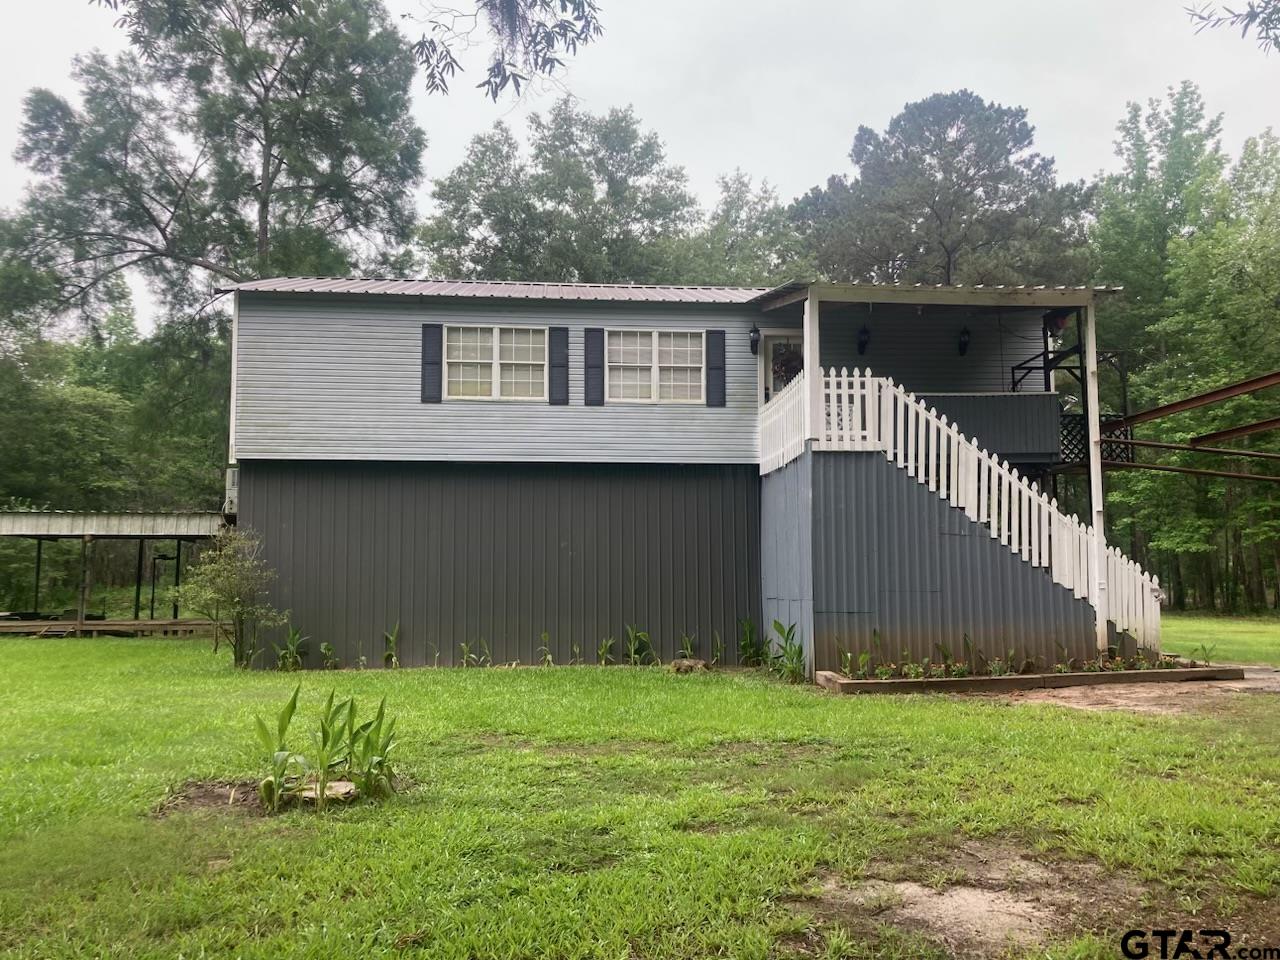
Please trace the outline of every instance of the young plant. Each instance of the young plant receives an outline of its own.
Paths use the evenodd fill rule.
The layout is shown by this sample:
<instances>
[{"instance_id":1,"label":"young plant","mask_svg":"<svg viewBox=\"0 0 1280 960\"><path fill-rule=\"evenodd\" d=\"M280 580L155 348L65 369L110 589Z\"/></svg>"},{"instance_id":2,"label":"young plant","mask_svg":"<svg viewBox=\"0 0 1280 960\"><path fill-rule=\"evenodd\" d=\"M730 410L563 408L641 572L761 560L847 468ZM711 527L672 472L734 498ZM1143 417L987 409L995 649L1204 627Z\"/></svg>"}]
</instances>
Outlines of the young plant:
<instances>
[{"instance_id":1,"label":"young plant","mask_svg":"<svg viewBox=\"0 0 1280 960\"><path fill-rule=\"evenodd\" d=\"M870 668L871 656L869 651L861 651L858 656L858 666L856 676L857 679L868 679L870 676Z\"/></svg>"},{"instance_id":2,"label":"young plant","mask_svg":"<svg viewBox=\"0 0 1280 960\"><path fill-rule=\"evenodd\" d=\"M773 668L779 677L790 683L803 683L807 678L807 673L803 645L796 637L796 624L784 625L776 618L773 622L773 630L778 635L777 652L773 658Z\"/></svg>"},{"instance_id":3,"label":"young plant","mask_svg":"<svg viewBox=\"0 0 1280 960\"><path fill-rule=\"evenodd\" d=\"M316 808L323 811L327 801L327 791L335 770L345 765L347 756L344 749L348 743L348 730L354 719L354 703L350 698L335 704L335 693L331 691L322 711L318 728L313 734L313 751L310 760Z\"/></svg>"},{"instance_id":4,"label":"young plant","mask_svg":"<svg viewBox=\"0 0 1280 960\"><path fill-rule=\"evenodd\" d=\"M709 665L714 666L723 660L725 649L724 643L718 631L713 631L712 657Z\"/></svg>"},{"instance_id":5,"label":"young plant","mask_svg":"<svg viewBox=\"0 0 1280 960\"><path fill-rule=\"evenodd\" d=\"M548 631L543 631L540 637L542 644L539 648L540 661L542 666L547 667L554 666L554 656L549 648L550 638Z\"/></svg>"},{"instance_id":6,"label":"young plant","mask_svg":"<svg viewBox=\"0 0 1280 960\"><path fill-rule=\"evenodd\" d=\"M597 647L597 664L600 666L606 666L613 661L612 652L615 640L612 636L601 638L601 640Z\"/></svg>"},{"instance_id":7,"label":"young plant","mask_svg":"<svg viewBox=\"0 0 1280 960\"><path fill-rule=\"evenodd\" d=\"M264 808L271 813L278 812L284 804L296 794L306 770L304 759L289 750L287 744L287 733L297 707L300 686L297 686L289 700L277 715L274 733L260 716L256 718L256 732L260 743L269 757L270 769L268 774L259 784L259 795Z\"/></svg>"},{"instance_id":8,"label":"young plant","mask_svg":"<svg viewBox=\"0 0 1280 960\"><path fill-rule=\"evenodd\" d=\"M893 663L880 661L873 672L876 679L883 680L894 679L898 674L897 666Z\"/></svg>"},{"instance_id":9,"label":"young plant","mask_svg":"<svg viewBox=\"0 0 1280 960\"><path fill-rule=\"evenodd\" d=\"M351 702L347 759L348 775L362 795L374 799L384 798L395 792L395 778L389 755L396 743L394 735L395 719L387 721L385 715L385 698L383 698L373 719L357 726L354 722L355 704Z\"/></svg>"},{"instance_id":10,"label":"young plant","mask_svg":"<svg viewBox=\"0 0 1280 960\"><path fill-rule=\"evenodd\" d=\"M472 649L472 645L464 641L459 643L460 661L460 665L465 668L479 665L478 658Z\"/></svg>"},{"instance_id":11,"label":"young plant","mask_svg":"<svg viewBox=\"0 0 1280 960\"><path fill-rule=\"evenodd\" d=\"M303 658L310 637L303 635L301 631L290 625L287 630L287 634L284 646L273 644L277 657L277 669L283 672L294 672L301 669L303 665Z\"/></svg>"},{"instance_id":12,"label":"young plant","mask_svg":"<svg viewBox=\"0 0 1280 960\"><path fill-rule=\"evenodd\" d=\"M1202 642L1193 652L1192 661L1193 666L1197 665L1195 661L1199 661L1199 665L1206 667L1211 666L1211 659L1216 653L1216 644L1210 645Z\"/></svg>"},{"instance_id":13,"label":"young plant","mask_svg":"<svg viewBox=\"0 0 1280 960\"><path fill-rule=\"evenodd\" d=\"M384 650L383 657L384 667L391 669L399 668L400 664L398 657L398 645L400 629L400 624L398 620L390 632L384 632Z\"/></svg>"},{"instance_id":14,"label":"young plant","mask_svg":"<svg viewBox=\"0 0 1280 960\"><path fill-rule=\"evenodd\" d=\"M841 667L840 671L845 677L853 678L854 674L852 650L838 649Z\"/></svg>"},{"instance_id":15,"label":"young plant","mask_svg":"<svg viewBox=\"0 0 1280 960\"><path fill-rule=\"evenodd\" d=\"M680 656L684 659L695 659L697 651L697 645L696 634L690 635L682 632L680 639Z\"/></svg>"},{"instance_id":16,"label":"young plant","mask_svg":"<svg viewBox=\"0 0 1280 960\"><path fill-rule=\"evenodd\" d=\"M752 667L758 667L764 663L766 654L763 638L759 634L753 620L746 618L739 621L740 630L739 637L739 661L743 666Z\"/></svg>"},{"instance_id":17,"label":"young plant","mask_svg":"<svg viewBox=\"0 0 1280 960\"><path fill-rule=\"evenodd\" d=\"M902 677L910 679L922 679L926 674L926 669L925 665L904 658L901 669Z\"/></svg>"},{"instance_id":18,"label":"young plant","mask_svg":"<svg viewBox=\"0 0 1280 960\"><path fill-rule=\"evenodd\" d=\"M570 666L579 665L583 662L581 655L581 644L575 641L576 642L571 643L571 653Z\"/></svg>"},{"instance_id":19,"label":"young plant","mask_svg":"<svg viewBox=\"0 0 1280 960\"><path fill-rule=\"evenodd\" d=\"M479 641L479 655L477 661L477 666L489 667L493 664L489 646L483 636Z\"/></svg>"},{"instance_id":20,"label":"young plant","mask_svg":"<svg viewBox=\"0 0 1280 960\"><path fill-rule=\"evenodd\" d=\"M962 661L956 661L951 664L949 675L953 677L963 678L971 675L971 668L968 662Z\"/></svg>"},{"instance_id":21,"label":"young plant","mask_svg":"<svg viewBox=\"0 0 1280 960\"><path fill-rule=\"evenodd\" d=\"M328 670L335 670L341 668L341 662L336 653L331 643L324 641L321 644L319 649L322 657L323 669Z\"/></svg>"},{"instance_id":22,"label":"young plant","mask_svg":"<svg viewBox=\"0 0 1280 960\"><path fill-rule=\"evenodd\" d=\"M625 628L627 634L625 645L627 663L632 666L637 666L643 663L646 656L651 657L656 663L657 657L653 650L649 634L645 631L637 629L628 623Z\"/></svg>"}]
</instances>

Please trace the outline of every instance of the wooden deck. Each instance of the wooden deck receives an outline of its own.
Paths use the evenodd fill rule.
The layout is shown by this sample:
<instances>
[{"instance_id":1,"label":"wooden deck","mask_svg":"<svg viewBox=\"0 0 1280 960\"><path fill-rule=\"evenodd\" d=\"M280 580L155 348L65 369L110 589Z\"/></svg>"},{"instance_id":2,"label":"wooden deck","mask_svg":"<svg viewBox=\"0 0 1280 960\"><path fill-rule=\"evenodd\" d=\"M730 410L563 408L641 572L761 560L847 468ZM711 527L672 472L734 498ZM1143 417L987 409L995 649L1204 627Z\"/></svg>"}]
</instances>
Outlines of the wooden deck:
<instances>
[{"instance_id":1,"label":"wooden deck","mask_svg":"<svg viewBox=\"0 0 1280 960\"><path fill-rule=\"evenodd\" d=\"M71 635L92 636L109 633L185 635L212 629L212 621L201 619L114 619L110 620L88 620L80 623L75 620L0 620L0 634L23 634L39 636L64 636Z\"/></svg>"}]
</instances>

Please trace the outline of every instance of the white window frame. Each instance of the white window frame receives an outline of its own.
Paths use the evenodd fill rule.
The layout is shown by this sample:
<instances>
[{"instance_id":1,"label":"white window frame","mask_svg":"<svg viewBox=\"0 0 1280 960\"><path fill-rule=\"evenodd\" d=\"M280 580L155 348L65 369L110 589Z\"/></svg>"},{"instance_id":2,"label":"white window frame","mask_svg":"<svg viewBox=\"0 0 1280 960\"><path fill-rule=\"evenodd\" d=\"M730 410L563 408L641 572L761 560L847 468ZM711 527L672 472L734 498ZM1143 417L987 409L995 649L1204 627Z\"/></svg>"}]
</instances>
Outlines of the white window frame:
<instances>
[{"instance_id":1,"label":"white window frame","mask_svg":"<svg viewBox=\"0 0 1280 960\"><path fill-rule=\"evenodd\" d=\"M496 325L480 324L445 324L442 339L442 400L446 402L520 402L545 404L549 402L549 327L543 326L505 324ZM449 331L463 329L490 329L492 334L491 384L493 392L487 396L452 396L449 392L449 372L448 343ZM514 396L502 396L501 389L500 333L504 330L542 331L544 340L543 379L543 393L541 397ZM477 361L455 361L455 363L474 363ZM508 363L521 363L521 361L508 361Z\"/></svg>"},{"instance_id":2,"label":"white window frame","mask_svg":"<svg viewBox=\"0 0 1280 960\"><path fill-rule=\"evenodd\" d=\"M700 406L706 404L707 382L706 329L683 328L606 328L604 348L604 396L606 404L675 405L689 405ZM701 397L695 399L659 398L659 370L658 333L698 334L701 338ZM610 391L609 334L614 333L629 333L642 334L648 332L652 338L651 396L647 398L611 398Z\"/></svg>"}]
</instances>

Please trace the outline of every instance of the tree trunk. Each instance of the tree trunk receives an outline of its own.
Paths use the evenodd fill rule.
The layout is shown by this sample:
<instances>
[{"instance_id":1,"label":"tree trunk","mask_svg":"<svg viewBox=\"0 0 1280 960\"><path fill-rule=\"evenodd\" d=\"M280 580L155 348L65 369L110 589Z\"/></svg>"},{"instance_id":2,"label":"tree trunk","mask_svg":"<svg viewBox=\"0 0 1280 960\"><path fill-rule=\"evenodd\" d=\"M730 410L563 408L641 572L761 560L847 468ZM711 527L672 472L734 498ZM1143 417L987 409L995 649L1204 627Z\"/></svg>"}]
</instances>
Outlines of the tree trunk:
<instances>
[{"instance_id":1,"label":"tree trunk","mask_svg":"<svg viewBox=\"0 0 1280 960\"><path fill-rule=\"evenodd\" d=\"M273 144L270 124L264 122L262 152L257 210L257 270L259 278L269 276L269 220L272 183L271 166Z\"/></svg>"}]
</instances>

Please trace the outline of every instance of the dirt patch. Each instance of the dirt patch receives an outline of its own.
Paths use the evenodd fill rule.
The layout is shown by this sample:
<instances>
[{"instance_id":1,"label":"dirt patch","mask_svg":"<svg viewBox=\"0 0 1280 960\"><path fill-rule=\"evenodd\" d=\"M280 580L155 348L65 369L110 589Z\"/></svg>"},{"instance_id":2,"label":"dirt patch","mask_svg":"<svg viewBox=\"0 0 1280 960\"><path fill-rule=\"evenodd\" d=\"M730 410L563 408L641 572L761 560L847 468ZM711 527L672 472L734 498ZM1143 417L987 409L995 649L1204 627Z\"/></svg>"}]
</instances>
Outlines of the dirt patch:
<instances>
[{"instance_id":1,"label":"dirt patch","mask_svg":"<svg viewBox=\"0 0 1280 960\"><path fill-rule=\"evenodd\" d=\"M157 817L165 817L174 813L205 810L228 813L251 814L264 814L256 783L252 781L229 782L225 781L189 781L174 791L158 805L154 812Z\"/></svg>"},{"instance_id":2,"label":"dirt patch","mask_svg":"<svg viewBox=\"0 0 1280 960\"><path fill-rule=\"evenodd\" d=\"M1079 709L1097 711L1114 710L1156 715L1170 715L1210 711L1225 699L1237 694L1280 694L1280 670L1265 668L1245 668L1245 679L1226 681L1190 681L1178 683L1140 684L1118 684L1018 691L1002 694L984 694L989 697L1015 703L1047 703Z\"/></svg>"},{"instance_id":3,"label":"dirt patch","mask_svg":"<svg viewBox=\"0 0 1280 960\"><path fill-rule=\"evenodd\" d=\"M1145 888L1091 863L1049 863L999 843L969 841L932 860L908 864L870 864L866 880L850 884L833 873L821 874L807 896L790 902L793 908L822 922L865 930L882 924L922 934L957 958L1003 957L1008 951L1038 948L1072 933L1112 929L1140 914Z\"/></svg>"}]
</instances>

